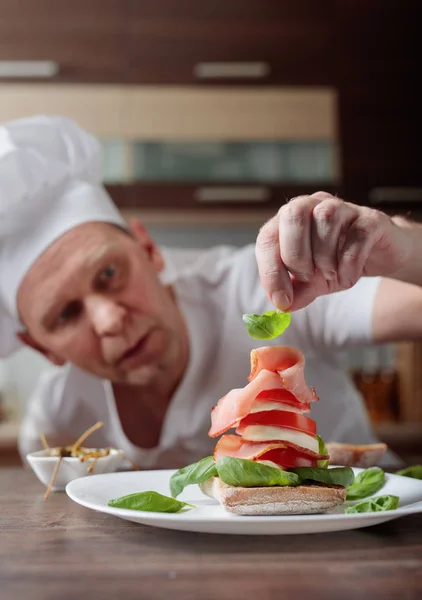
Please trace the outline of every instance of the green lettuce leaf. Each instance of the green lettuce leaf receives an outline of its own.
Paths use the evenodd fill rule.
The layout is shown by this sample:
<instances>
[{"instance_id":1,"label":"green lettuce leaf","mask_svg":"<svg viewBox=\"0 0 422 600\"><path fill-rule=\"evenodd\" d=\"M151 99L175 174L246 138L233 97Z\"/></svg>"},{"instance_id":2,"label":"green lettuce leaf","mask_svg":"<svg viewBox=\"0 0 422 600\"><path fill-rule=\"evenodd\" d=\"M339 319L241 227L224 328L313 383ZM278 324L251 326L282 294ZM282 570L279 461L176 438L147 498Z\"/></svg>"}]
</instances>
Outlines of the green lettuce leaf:
<instances>
[{"instance_id":1,"label":"green lettuce leaf","mask_svg":"<svg viewBox=\"0 0 422 600\"><path fill-rule=\"evenodd\" d=\"M378 467L371 467L359 473L355 478L353 484L348 487L347 492L346 500L358 500L364 498L373 494L380 490L384 485L386 480L384 471Z\"/></svg>"},{"instance_id":2,"label":"green lettuce leaf","mask_svg":"<svg viewBox=\"0 0 422 600\"><path fill-rule=\"evenodd\" d=\"M319 449L319 451L318 449L320 455L328 455L328 451L324 441L321 436L320 437L317 433L316 437L318 441ZM323 459L317 461L318 468L328 468L329 463L329 459Z\"/></svg>"},{"instance_id":3,"label":"green lettuce leaf","mask_svg":"<svg viewBox=\"0 0 422 600\"><path fill-rule=\"evenodd\" d=\"M161 494L154 491L146 491L144 492L134 493L111 500L108 502L108 506L118 508L140 511L158 512L175 513L181 511L184 507L193 508L195 507L189 503L182 502Z\"/></svg>"},{"instance_id":4,"label":"green lettuce leaf","mask_svg":"<svg viewBox=\"0 0 422 600\"><path fill-rule=\"evenodd\" d=\"M422 480L422 465L414 465L397 471L396 474L399 475L404 476L416 479Z\"/></svg>"},{"instance_id":5,"label":"green lettuce leaf","mask_svg":"<svg viewBox=\"0 0 422 600\"><path fill-rule=\"evenodd\" d=\"M217 476L218 475L213 456L208 456L195 463L182 468L173 474L170 480L170 491L173 498L175 498L180 495L186 486L193 484L199 484L213 476Z\"/></svg>"},{"instance_id":6,"label":"green lettuce leaf","mask_svg":"<svg viewBox=\"0 0 422 600\"><path fill-rule=\"evenodd\" d=\"M297 474L302 482L307 481L313 481L330 485L338 485L346 487L351 485L354 480L354 471L349 467L322 468L302 467L298 467L289 470Z\"/></svg>"},{"instance_id":7,"label":"green lettuce leaf","mask_svg":"<svg viewBox=\"0 0 422 600\"><path fill-rule=\"evenodd\" d=\"M258 487L281 486L292 486L299 485L300 480L297 474L281 470L277 468L246 459L234 458L225 456L218 460L217 465L218 477L228 485L242 487Z\"/></svg>"},{"instance_id":8,"label":"green lettuce leaf","mask_svg":"<svg viewBox=\"0 0 422 600\"><path fill-rule=\"evenodd\" d=\"M286 312L274 311L269 311L261 315L255 314L244 314L242 318L247 327L249 335L255 339L262 340L269 340L280 336L290 324L291 318L291 314Z\"/></svg>"},{"instance_id":9,"label":"green lettuce leaf","mask_svg":"<svg viewBox=\"0 0 422 600\"><path fill-rule=\"evenodd\" d=\"M399 497L392 495L385 495L372 498L368 499L346 508L345 513L349 514L371 512L379 512L391 510L395 510L397 508L399 501Z\"/></svg>"}]
</instances>

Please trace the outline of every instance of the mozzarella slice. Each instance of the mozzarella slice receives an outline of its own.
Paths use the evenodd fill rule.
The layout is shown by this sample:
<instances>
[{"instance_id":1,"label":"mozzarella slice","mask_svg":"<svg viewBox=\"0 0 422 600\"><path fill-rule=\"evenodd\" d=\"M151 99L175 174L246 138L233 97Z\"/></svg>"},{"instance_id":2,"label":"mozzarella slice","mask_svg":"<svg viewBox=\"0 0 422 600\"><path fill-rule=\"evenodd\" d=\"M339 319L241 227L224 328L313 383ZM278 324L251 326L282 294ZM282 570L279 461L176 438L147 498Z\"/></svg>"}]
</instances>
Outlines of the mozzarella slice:
<instances>
[{"instance_id":1,"label":"mozzarella slice","mask_svg":"<svg viewBox=\"0 0 422 600\"><path fill-rule=\"evenodd\" d=\"M276 410L293 412L301 414L304 412L299 409L295 407L290 405L277 402L267 401L269 402L257 401L255 400L252 406L250 413L255 413L259 412Z\"/></svg>"},{"instance_id":2,"label":"mozzarella slice","mask_svg":"<svg viewBox=\"0 0 422 600\"><path fill-rule=\"evenodd\" d=\"M318 454L319 450L318 440L312 436L302 432L290 429L271 426L254 425L246 426L243 432L243 439L255 442L270 441L287 441Z\"/></svg>"}]
</instances>

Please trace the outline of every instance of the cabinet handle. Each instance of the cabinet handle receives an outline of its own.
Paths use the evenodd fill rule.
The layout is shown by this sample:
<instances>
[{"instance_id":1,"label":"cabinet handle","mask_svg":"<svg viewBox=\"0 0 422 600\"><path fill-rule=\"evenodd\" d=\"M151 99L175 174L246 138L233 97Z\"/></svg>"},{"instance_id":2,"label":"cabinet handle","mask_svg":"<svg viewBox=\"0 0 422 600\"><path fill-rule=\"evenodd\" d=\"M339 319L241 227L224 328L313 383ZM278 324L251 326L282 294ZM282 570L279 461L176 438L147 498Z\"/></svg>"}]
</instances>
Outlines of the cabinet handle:
<instances>
[{"instance_id":1,"label":"cabinet handle","mask_svg":"<svg viewBox=\"0 0 422 600\"><path fill-rule=\"evenodd\" d=\"M270 188L264 187L211 187L201 187L194 191L194 197L196 201L205 203L222 202L245 202L258 203L268 201L271 196L271 192Z\"/></svg>"},{"instance_id":2,"label":"cabinet handle","mask_svg":"<svg viewBox=\"0 0 422 600\"><path fill-rule=\"evenodd\" d=\"M271 73L271 68L269 64L265 62L199 62L194 67L194 76L199 79L232 78L260 79L266 77Z\"/></svg>"},{"instance_id":3,"label":"cabinet handle","mask_svg":"<svg viewBox=\"0 0 422 600\"><path fill-rule=\"evenodd\" d=\"M58 74L59 70L59 64L53 61L30 60L26 61L16 60L0 60L0 78L52 78Z\"/></svg>"},{"instance_id":4,"label":"cabinet handle","mask_svg":"<svg viewBox=\"0 0 422 600\"><path fill-rule=\"evenodd\" d=\"M398 202L422 202L422 187L377 187L371 189L368 196L371 204L391 203Z\"/></svg>"}]
</instances>

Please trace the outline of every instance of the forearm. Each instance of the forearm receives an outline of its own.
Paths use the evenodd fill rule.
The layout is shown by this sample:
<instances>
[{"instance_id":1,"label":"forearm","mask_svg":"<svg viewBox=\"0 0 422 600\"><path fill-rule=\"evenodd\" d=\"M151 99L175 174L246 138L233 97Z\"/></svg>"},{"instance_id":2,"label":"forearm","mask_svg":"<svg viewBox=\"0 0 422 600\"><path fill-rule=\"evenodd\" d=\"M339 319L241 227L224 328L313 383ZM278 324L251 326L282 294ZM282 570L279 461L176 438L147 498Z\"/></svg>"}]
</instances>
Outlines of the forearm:
<instances>
[{"instance_id":1,"label":"forearm","mask_svg":"<svg viewBox=\"0 0 422 600\"><path fill-rule=\"evenodd\" d=\"M383 278L380 282L374 301L373 312L373 341L380 343L388 343L415 340L420 340L422 336L422 287L389 278Z\"/></svg>"},{"instance_id":2,"label":"forearm","mask_svg":"<svg viewBox=\"0 0 422 600\"><path fill-rule=\"evenodd\" d=\"M393 218L394 223L404 232L409 242L409 253L402 267L395 272L389 275L388 277L404 282L422 286L422 224L410 221L403 217L397 216Z\"/></svg>"}]
</instances>

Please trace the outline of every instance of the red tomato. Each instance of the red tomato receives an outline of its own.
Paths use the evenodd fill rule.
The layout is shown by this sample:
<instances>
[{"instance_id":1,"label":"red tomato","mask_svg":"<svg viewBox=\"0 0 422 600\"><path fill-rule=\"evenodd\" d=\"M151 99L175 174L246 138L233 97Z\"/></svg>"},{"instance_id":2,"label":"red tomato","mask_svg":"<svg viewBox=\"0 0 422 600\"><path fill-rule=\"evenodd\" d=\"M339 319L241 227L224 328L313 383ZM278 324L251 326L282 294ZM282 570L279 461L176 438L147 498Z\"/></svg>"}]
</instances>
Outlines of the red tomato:
<instances>
[{"instance_id":1,"label":"red tomato","mask_svg":"<svg viewBox=\"0 0 422 600\"><path fill-rule=\"evenodd\" d=\"M296 430L316 437L316 425L315 421L301 414L285 411L274 410L272 411L265 411L250 414L241 420L235 432L242 435L244 431L245 427L257 425L264 426L272 426Z\"/></svg>"},{"instance_id":2,"label":"red tomato","mask_svg":"<svg viewBox=\"0 0 422 600\"><path fill-rule=\"evenodd\" d=\"M268 402L268 401L284 403L295 407L299 409L304 412L308 412L311 410L309 402L300 402L293 394L288 391L284 389L277 389L271 390L265 390L259 393L255 400Z\"/></svg>"},{"instance_id":3,"label":"red tomato","mask_svg":"<svg viewBox=\"0 0 422 600\"><path fill-rule=\"evenodd\" d=\"M317 467L317 458L312 458L308 455L297 451L291 448L277 448L269 451L259 457L258 461L266 460L271 461L283 468L306 467Z\"/></svg>"}]
</instances>

